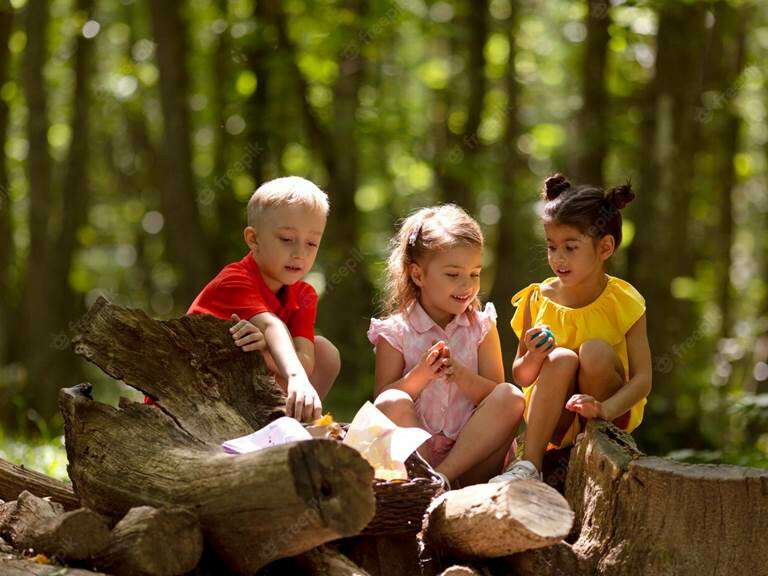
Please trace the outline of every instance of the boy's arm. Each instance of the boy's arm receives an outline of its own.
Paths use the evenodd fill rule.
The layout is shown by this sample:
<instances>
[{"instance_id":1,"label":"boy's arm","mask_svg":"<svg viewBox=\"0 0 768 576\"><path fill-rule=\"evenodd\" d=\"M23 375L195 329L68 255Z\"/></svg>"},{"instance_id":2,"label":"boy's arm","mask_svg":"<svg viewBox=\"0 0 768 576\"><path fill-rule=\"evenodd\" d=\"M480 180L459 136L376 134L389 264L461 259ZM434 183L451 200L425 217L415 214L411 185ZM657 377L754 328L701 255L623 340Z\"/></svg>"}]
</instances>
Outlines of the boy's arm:
<instances>
[{"instance_id":1,"label":"boy's arm","mask_svg":"<svg viewBox=\"0 0 768 576\"><path fill-rule=\"evenodd\" d=\"M630 376L629 382L620 388L614 395L602 402L602 417L610 421L622 415L638 402L649 395L651 390L652 372L651 354L647 336L646 315L644 315L631 327L626 336Z\"/></svg>"},{"instance_id":2,"label":"boy's arm","mask_svg":"<svg viewBox=\"0 0 768 576\"><path fill-rule=\"evenodd\" d=\"M309 381L306 371L296 352L290 333L284 323L272 313L264 312L250 318L250 322L260 329L264 335L265 341L279 374L287 381L288 385L286 410L288 415L300 420L307 420L321 417L322 407L319 397Z\"/></svg>"}]
</instances>

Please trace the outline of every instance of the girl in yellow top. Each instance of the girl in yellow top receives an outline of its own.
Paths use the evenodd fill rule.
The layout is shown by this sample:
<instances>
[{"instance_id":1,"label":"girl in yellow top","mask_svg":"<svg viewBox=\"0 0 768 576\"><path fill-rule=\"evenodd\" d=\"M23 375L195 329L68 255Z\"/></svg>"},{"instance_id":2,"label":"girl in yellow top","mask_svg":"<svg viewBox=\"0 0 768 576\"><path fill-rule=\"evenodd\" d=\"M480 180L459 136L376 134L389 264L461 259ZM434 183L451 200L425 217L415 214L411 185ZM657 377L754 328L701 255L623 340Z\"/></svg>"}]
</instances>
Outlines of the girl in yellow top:
<instances>
[{"instance_id":1,"label":"girl in yellow top","mask_svg":"<svg viewBox=\"0 0 768 576\"><path fill-rule=\"evenodd\" d=\"M651 358L646 329L645 300L631 284L605 273L605 264L621 243L622 218L619 211L635 197L629 184L606 191L592 186L573 187L561 174L547 178L543 195L546 200L542 217L548 248L548 262L555 276L521 290L511 300L517 308L511 323L520 341L513 367L515 382L523 388L526 404L524 415L527 424L522 457L490 482L530 478L540 479L544 450L572 445L585 420L596 418L605 419L630 432L641 423L646 399L651 389Z\"/></svg>"}]
</instances>

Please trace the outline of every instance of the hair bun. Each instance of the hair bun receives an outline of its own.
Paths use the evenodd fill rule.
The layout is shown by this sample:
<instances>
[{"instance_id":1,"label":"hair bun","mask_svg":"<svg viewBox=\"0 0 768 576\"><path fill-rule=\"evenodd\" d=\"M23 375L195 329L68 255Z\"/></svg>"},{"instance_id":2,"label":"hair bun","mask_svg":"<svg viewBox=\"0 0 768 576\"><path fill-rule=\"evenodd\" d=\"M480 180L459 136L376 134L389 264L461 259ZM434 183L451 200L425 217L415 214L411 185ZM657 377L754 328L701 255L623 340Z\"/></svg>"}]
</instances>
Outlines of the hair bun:
<instances>
[{"instance_id":1,"label":"hair bun","mask_svg":"<svg viewBox=\"0 0 768 576\"><path fill-rule=\"evenodd\" d=\"M563 192L571 187L571 183L560 173L556 173L545 180L543 195L547 200L554 200Z\"/></svg>"},{"instance_id":2,"label":"hair bun","mask_svg":"<svg viewBox=\"0 0 768 576\"><path fill-rule=\"evenodd\" d=\"M614 187L606 193L606 199L609 203L612 206L619 210L623 209L627 205L635 198L635 194L631 188L631 183L627 182L626 184Z\"/></svg>"}]
</instances>

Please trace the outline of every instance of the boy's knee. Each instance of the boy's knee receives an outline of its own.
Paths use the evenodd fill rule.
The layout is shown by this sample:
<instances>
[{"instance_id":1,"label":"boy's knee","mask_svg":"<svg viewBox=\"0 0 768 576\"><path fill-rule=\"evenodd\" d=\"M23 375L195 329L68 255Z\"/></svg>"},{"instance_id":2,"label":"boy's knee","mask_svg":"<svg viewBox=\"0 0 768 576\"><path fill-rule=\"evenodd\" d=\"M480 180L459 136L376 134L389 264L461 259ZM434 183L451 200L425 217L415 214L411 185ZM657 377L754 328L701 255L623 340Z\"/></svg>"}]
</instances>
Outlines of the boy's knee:
<instances>
[{"instance_id":1,"label":"boy's knee","mask_svg":"<svg viewBox=\"0 0 768 576\"><path fill-rule=\"evenodd\" d=\"M389 416L400 414L408 410L412 409L414 402L410 395L402 390L394 389L389 389L378 395L374 401L374 406Z\"/></svg>"},{"instance_id":2,"label":"boy's knee","mask_svg":"<svg viewBox=\"0 0 768 576\"><path fill-rule=\"evenodd\" d=\"M579 349L579 363L582 370L593 373L609 373L615 370L615 353L612 347L607 341L600 339L591 339L584 342Z\"/></svg>"},{"instance_id":3,"label":"boy's knee","mask_svg":"<svg viewBox=\"0 0 768 576\"><path fill-rule=\"evenodd\" d=\"M339 374L341 363L340 353L337 347L329 340L322 336L315 336L315 349L316 363L320 362L329 369L327 370L337 375Z\"/></svg>"}]
</instances>

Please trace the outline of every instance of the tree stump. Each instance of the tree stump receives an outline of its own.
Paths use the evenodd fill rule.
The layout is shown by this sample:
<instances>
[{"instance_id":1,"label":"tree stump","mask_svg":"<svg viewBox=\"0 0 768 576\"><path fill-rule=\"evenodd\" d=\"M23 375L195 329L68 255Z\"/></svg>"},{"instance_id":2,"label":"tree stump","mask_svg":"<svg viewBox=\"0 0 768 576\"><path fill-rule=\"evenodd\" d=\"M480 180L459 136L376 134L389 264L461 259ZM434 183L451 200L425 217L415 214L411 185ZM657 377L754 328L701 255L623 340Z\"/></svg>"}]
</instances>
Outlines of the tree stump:
<instances>
[{"instance_id":1,"label":"tree stump","mask_svg":"<svg viewBox=\"0 0 768 576\"><path fill-rule=\"evenodd\" d=\"M284 396L266 371L260 354L242 352L233 342L228 330L231 323L208 316L193 315L167 321L154 321L143 312L115 306L100 298L80 322L73 343L76 351L114 377L157 400L159 407L121 400L118 408L94 402L87 384L61 390L60 406L64 419L69 472L75 492L86 507L118 519L137 506L185 506L198 517L208 547L233 571L251 574L275 559L297 555L336 538L357 534L372 518L375 505L372 487L373 469L354 449L328 439L299 442L247 454L229 455L219 447L222 441L250 433L283 414Z\"/></svg>"},{"instance_id":2,"label":"tree stump","mask_svg":"<svg viewBox=\"0 0 768 576\"><path fill-rule=\"evenodd\" d=\"M503 561L518 576L532 576L544 573L590 576L659 576L673 574L680 576L764 574L768 564L768 471L728 465L686 464L659 457L646 456L638 450L632 436L603 420L591 420L572 451L566 483L566 497L574 510L576 519L570 543L562 542L550 547L516 554Z\"/></svg>"}]
</instances>

